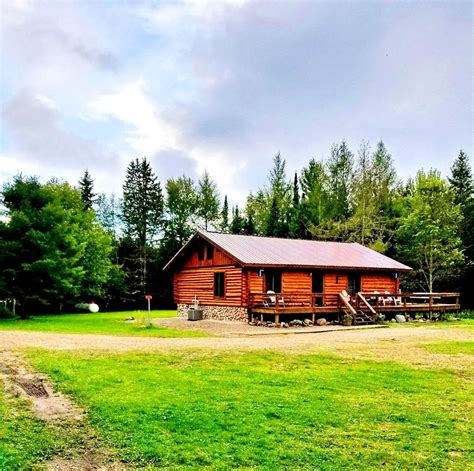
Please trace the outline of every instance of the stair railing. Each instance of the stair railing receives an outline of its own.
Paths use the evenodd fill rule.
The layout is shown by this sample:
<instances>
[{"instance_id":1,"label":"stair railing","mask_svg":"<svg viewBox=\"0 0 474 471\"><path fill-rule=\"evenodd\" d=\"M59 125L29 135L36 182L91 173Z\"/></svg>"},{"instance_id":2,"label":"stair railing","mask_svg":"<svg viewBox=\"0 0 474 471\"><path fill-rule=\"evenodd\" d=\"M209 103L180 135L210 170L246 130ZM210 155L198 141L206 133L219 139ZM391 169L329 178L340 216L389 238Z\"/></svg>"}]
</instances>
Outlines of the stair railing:
<instances>
[{"instance_id":1,"label":"stair railing","mask_svg":"<svg viewBox=\"0 0 474 471\"><path fill-rule=\"evenodd\" d=\"M348 310L353 319L353 325L354 323L355 325L357 312L356 311L348 299L341 293L340 292L338 296L339 300L339 303L342 303L343 307L342 311L343 310L346 309Z\"/></svg>"},{"instance_id":2,"label":"stair railing","mask_svg":"<svg viewBox=\"0 0 474 471\"><path fill-rule=\"evenodd\" d=\"M375 310L370 304L367 300L362 294L363 293L359 292L358 291L357 296L361 303L362 302L372 315L375 318L377 314Z\"/></svg>"}]
</instances>

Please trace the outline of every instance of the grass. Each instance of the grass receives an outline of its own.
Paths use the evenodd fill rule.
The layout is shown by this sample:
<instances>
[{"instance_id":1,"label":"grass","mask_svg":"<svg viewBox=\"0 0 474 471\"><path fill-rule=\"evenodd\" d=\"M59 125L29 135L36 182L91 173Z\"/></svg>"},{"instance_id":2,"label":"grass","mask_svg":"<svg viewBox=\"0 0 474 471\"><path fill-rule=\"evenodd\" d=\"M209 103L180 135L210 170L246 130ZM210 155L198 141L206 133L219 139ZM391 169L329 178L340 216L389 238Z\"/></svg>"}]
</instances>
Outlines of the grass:
<instances>
[{"instance_id":1,"label":"grass","mask_svg":"<svg viewBox=\"0 0 474 471\"><path fill-rule=\"evenodd\" d=\"M27 320L9 319L0 319L0 330L15 330L82 334L100 334L130 336L165 337L200 337L208 335L198 331L186 331L154 325L153 327L147 328L142 321L147 311L130 311L128 312L119 312L68 314L43 315L33 317ZM152 319L176 317L176 310L164 310L160 311L152 311ZM138 322L127 322L123 320L128 317L135 317Z\"/></svg>"},{"instance_id":2,"label":"grass","mask_svg":"<svg viewBox=\"0 0 474 471\"><path fill-rule=\"evenodd\" d=\"M0 470L31 469L32 465L49 457L54 449L55 436L53 432L46 427L44 423L34 417L33 413L29 409L27 402L21 398L6 396L3 385L0 381Z\"/></svg>"},{"instance_id":3,"label":"grass","mask_svg":"<svg viewBox=\"0 0 474 471\"><path fill-rule=\"evenodd\" d=\"M425 370L406 367L393 362L343 359L335 356L316 354L293 355L271 352L222 353L196 352L165 354L134 353L52 352L35 350L28 353L29 360L35 367L51 376L61 390L73 396L89 413L89 419L109 446L115 448L122 460L133 466L227 469L233 467L269 469L348 469L380 468L467 469L472 467L472 438L469 434L471 415L470 403L474 394L473 385L451 370Z\"/></svg>"},{"instance_id":4,"label":"grass","mask_svg":"<svg viewBox=\"0 0 474 471\"><path fill-rule=\"evenodd\" d=\"M450 354L459 354L474 355L474 341L445 341L443 342L435 342L437 343L423 345L424 348L431 352L437 353Z\"/></svg>"},{"instance_id":5,"label":"grass","mask_svg":"<svg viewBox=\"0 0 474 471\"><path fill-rule=\"evenodd\" d=\"M453 320L440 321L430 322L412 322L398 323L386 322L386 325L389 325L391 327L410 327L408 328L417 327L440 328L446 329L444 328L454 327L459 328L474 329L474 319L460 319L455 321Z\"/></svg>"}]
</instances>

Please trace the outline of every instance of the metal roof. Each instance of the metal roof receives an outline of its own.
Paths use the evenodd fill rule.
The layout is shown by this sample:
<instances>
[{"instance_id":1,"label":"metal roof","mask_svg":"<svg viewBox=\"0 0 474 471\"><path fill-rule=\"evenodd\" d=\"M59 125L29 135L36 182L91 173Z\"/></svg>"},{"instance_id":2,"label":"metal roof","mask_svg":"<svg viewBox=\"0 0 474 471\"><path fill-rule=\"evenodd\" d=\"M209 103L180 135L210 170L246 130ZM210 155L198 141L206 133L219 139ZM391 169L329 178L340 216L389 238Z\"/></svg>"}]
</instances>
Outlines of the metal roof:
<instances>
[{"instance_id":1,"label":"metal roof","mask_svg":"<svg viewBox=\"0 0 474 471\"><path fill-rule=\"evenodd\" d=\"M411 270L411 268L371 249L356 243L352 243L295 239L289 239L229 234L210 232L198 231L182 249L170 261L165 268L172 264L179 254L183 252L190 242L197 236L207 239L242 265L253 266L297 267L318 268L343 268L381 270L404 271Z\"/></svg>"}]
</instances>

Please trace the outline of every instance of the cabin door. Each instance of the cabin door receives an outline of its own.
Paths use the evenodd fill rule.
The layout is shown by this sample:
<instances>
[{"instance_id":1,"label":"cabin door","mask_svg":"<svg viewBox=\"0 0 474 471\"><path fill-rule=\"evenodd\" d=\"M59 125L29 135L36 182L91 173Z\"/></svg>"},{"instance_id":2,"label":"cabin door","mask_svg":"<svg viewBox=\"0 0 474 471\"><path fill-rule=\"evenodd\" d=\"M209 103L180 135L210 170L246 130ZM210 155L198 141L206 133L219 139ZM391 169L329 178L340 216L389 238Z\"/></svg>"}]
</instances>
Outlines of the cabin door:
<instances>
[{"instance_id":1,"label":"cabin door","mask_svg":"<svg viewBox=\"0 0 474 471\"><path fill-rule=\"evenodd\" d=\"M357 292L361 291L361 277L360 273L354 272L353 273L349 273L348 282L348 291L351 296L356 296Z\"/></svg>"},{"instance_id":2,"label":"cabin door","mask_svg":"<svg viewBox=\"0 0 474 471\"><path fill-rule=\"evenodd\" d=\"M281 293L281 272L276 270L265 270L265 292L272 291L276 293Z\"/></svg>"},{"instance_id":3,"label":"cabin door","mask_svg":"<svg viewBox=\"0 0 474 471\"><path fill-rule=\"evenodd\" d=\"M323 281L323 273L320 269L311 273L312 277L312 293L315 293L320 294L324 292ZM319 297L315 299L315 302L317 306L322 306L323 304L323 298Z\"/></svg>"}]
</instances>

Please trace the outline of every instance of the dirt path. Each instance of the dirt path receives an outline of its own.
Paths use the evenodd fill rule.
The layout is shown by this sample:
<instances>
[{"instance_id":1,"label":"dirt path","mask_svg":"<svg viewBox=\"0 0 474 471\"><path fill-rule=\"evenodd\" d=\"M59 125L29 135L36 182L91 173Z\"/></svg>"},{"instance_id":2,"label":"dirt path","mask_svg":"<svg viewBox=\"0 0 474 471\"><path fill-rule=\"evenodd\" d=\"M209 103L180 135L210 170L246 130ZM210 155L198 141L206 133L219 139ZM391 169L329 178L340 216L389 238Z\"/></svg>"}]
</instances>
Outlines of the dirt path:
<instances>
[{"instance_id":1,"label":"dirt path","mask_svg":"<svg viewBox=\"0 0 474 471\"><path fill-rule=\"evenodd\" d=\"M210 350L233 351L266 350L282 351L288 353L301 353L320 352L333 353L350 358L367 358L379 361L394 360L414 367L429 368L451 368L463 372L471 372L474 368L472 356L459 354L455 355L438 354L427 351L422 345L444 341L474 341L474 331L463 328L440 328L424 327L413 327L358 330L330 331L318 333L240 337L165 338L70 334L64 334L20 331L0 331L0 349L16 350L26 348L41 348L63 350L102 350L120 352L144 350L164 352L190 350Z\"/></svg>"},{"instance_id":2,"label":"dirt path","mask_svg":"<svg viewBox=\"0 0 474 471\"><path fill-rule=\"evenodd\" d=\"M101 445L97 434L87 422L83 411L78 407L66 396L55 390L53 385L47 376L33 371L20 355L5 351L0 351L0 380L4 382L6 395L19 395L29 402L32 410L37 417L57 430L60 435L69 437L68 443L74 444L66 450L58 450L58 456L53 457L49 460L36 468L54 471L126 470L125 466L115 461L111 452Z\"/></svg>"},{"instance_id":3,"label":"dirt path","mask_svg":"<svg viewBox=\"0 0 474 471\"><path fill-rule=\"evenodd\" d=\"M138 350L158 350L207 349L242 350L267 349L289 351L296 350L300 351L316 349L329 346L333 348L371 345L375 342L394 341L420 341L424 342L444 340L474 340L474 332L464 329L445 329L424 327L412 328L405 328L352 330L300 334L252 336L253 337L215 337L181 338L134 337L87 334L72 334L19 331L0 331L0 349L19 349L27 347L65 350L88 349L121 351Z\"/></svg>"}]
</instances>

